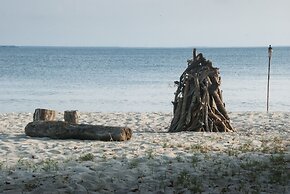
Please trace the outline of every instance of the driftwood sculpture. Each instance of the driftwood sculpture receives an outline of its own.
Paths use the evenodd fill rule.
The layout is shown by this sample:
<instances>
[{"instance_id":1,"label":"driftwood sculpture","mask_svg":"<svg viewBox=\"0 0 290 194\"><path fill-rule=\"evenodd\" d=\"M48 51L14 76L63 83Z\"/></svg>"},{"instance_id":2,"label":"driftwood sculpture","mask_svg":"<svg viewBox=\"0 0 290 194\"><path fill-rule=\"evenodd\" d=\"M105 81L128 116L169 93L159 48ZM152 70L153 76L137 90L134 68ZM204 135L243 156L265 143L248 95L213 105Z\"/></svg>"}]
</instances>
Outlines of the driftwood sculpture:
<instances>
[{"instance_id":1,"label":"driftwood sculpture","mask_svg":"<svg viewBox=\"0 0 290 194\"><path fill-rule=\"evenodd\" d=\"M222 92L219 88L221 84L221 79L219 73L219 69L212 66L212 62L205 59L201 53L196 56L196 48L193 51L193 59L188 61L188 66L181 76L179 81L174 81L178 86L177 91L176 89L173 105L173 118L168 132L192 131L201 132L229 132L234 131L230 123L230 119L225 108L225 104L223 103Z\"/></svg>"}]
</instances>

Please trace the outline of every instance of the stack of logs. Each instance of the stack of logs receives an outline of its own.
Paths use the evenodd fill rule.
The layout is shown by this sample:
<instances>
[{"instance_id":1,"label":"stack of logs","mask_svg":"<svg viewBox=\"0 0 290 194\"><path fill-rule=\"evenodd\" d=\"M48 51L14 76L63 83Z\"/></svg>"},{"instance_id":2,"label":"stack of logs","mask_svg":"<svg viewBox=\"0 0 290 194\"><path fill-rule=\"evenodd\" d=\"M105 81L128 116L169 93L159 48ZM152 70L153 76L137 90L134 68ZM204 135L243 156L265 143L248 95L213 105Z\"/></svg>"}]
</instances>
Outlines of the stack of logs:
<instances>
[{"instance_id":1,"label":"stack of logs","mask_svg":"<svg viewBox=\"0 0 290 194\"><path fill-rule=\"evenodd\" d=\"M173 106L174 106L173 111L174 116L170 125L169 132L191 131L202 132L232 132L234 130L230 123L230 119L225 108L225 104L223 103L222 92L219 88L221 84L221 79L219 73L219 69L212 66L212 62L205 59L201 53L196 56L196 49L193 49L193 59L188 61L188 66L181 76L179 81L174 81L178 86L175 95Z\"/></svg>"},{"instance_id":2,"label":"stack of logs","mask_svg":"<svg viewBox=\"0 0 290 194\"><path fill-rule=\"evenodd\" d=\"M104 126L100 125L78 124L79 117L77 111L64 111L64 121L55 121L55 111L46 109L36 109L33 118L33 122L28 123L25 129L26 135L33 137L47 137L55 139L73 139L90 140L113 141L125 141L131 139L132 135L132 130L126 127Z\"/></svg>"}]
</instances>

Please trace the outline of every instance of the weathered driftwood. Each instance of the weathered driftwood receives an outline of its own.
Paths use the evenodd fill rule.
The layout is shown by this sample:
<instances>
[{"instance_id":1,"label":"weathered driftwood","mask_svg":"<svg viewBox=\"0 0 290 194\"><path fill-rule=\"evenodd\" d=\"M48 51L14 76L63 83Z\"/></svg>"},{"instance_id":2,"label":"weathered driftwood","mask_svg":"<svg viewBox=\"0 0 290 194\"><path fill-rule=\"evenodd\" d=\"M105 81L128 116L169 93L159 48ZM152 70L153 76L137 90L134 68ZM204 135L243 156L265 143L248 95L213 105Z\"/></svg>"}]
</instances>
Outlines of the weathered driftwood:
<instances>
[{"instance_id":1,"label":"weathered driftwood","mask_svg":"<svg viewBox=\"0 0 290 194\"><path fill-rule=\"evenodd\" d=\"M221 79L219 73L219 69L212 66L212 62L205 59L201 53L197 55L195 48L193 51L193 59L188 61L188 66L181 76L179 81L173 82L178 85L173 103L173 111L174 115L168 132L191 131L222 132L234 131L230 123L230 119L225 108L225 104L223 103L222 92L219 87L221 83Z\"/></svg>"},{"instance_id":2,"label":"weathered driftwood","mask_svg":"<svg viewBox=\"0 0 290 194\"><path fill-rule=\"evenodd\" d=\"M79 118L78 114L76 110L72 110L70 111L64 111L64 121L70 123L74 124L78 124Z\"/></svg>"},{"instance_id":3,"label":"weathered driftwood","mask_svg":"<svg viewBox=\"0 0 290 194\"><path fill-rule=\"evenodd\" d=\"M36 108L33 116L33 121L51 121L55 119L55 112L54 110L42 109L38 108L37 110Z\"/></svg>"},{"instance_id":4,"label":"weathered driftwood","mask_svg":"<svg viewBox=\"0 0 290 194\"><path fill-rule=\"evenodd\" d=\"M130 128L122 127L103 126L99 125L76 124L72 124L67 122L59 121L38 121L34 122L29 122L25 128L25 134L32 137L48 137L54 139L73 139L90 140L113 141L124 141L129 140L132 136L132 131Z\"/></svg>"}]
</instances>

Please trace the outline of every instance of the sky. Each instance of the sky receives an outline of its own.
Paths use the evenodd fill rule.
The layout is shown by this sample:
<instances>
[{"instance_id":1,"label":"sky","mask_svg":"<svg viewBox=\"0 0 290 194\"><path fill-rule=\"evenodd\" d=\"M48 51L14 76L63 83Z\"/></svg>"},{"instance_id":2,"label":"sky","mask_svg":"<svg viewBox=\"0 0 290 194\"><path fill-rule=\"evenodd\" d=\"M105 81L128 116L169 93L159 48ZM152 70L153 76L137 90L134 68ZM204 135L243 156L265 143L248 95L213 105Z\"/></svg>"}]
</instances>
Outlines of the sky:
<instances>
[{"instance_id":1,"label":"sky","mask_svg":"<svg viewBox=\"0 0 290 194\"><path fill-rule=\"evenodd\" d=\"M290 46L290 0L284 0L0 0L0 45L39 46L98 46L135 47L190 47L194 46L215 47L263 46L271 44L275 46Z\"/></svg>"}]
</instances>

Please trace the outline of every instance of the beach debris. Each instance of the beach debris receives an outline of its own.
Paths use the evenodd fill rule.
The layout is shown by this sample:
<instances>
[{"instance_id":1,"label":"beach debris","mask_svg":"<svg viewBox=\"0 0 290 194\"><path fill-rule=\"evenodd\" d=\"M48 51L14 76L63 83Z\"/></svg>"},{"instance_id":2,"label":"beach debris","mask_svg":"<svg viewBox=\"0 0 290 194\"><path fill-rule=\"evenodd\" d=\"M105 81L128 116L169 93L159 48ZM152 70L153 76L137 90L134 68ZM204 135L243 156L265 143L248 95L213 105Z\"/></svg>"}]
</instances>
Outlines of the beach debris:
<instances>
[{"instance_id":1,"label":"beach debris","mask_svg":"<svg viewBox=\"0 0 290 194\"><path fill-rule=\"evenodd\" d=\"M25 128L25 134L31 137L48 137L54 139L73 139L90 140L113 141L123 141L130 140L132 136L132 129L125 127L118 127L98 125L80 124L74 124L62 121L38 121L34 122L29 122Z\"/></svg>"},{"instance_id":2,"label":"beach debris","mask_svg":"<svg viewBox=\"0 0 290 194\"><path fill-rule=\"evenodd\" d=\"M192 131L203 132L231 132L236 130L231 126L229 117L224 104L222 96L222 92L220 88L221 80L219 69L213 66L211 61L205 59L202 53L196 54L196 49L193 49L193 59L186 61L188 62L188 66L181 76L179 81L174 81L174 83L178 85L175 93L175 97L173 102L173 118L168 132Z\"/></svg>"},{"instance_id":3,"label":"beach debris","mask_svg":"<svg viewBox=\"0 0 290 194\"><path fill-rule=\"evenodd\" d=\"M98 125L82 124L78 124L79 116L77 110L69 111L64 111L64 121L55 121L55 111L46 109L36 109L33 118L33 122L28 123L25 128L25 135L33 137L48 137L54 139L73 139L90 140L113 141L123 141L130 140L132 136L132 131L129 127L109 126Z\"/></svg>"},{"instance_id":4,"label":"beach debris","mask_svg":"<svg viewBox=\"0 0 290 194\"><path fill-rule=\"evenodd\" d=\"M44 109L38 108L37 110L36 108L33 116L33 121L51 121L55 119L55 112L54 110Z\"/></svg>"}]
</instances>

